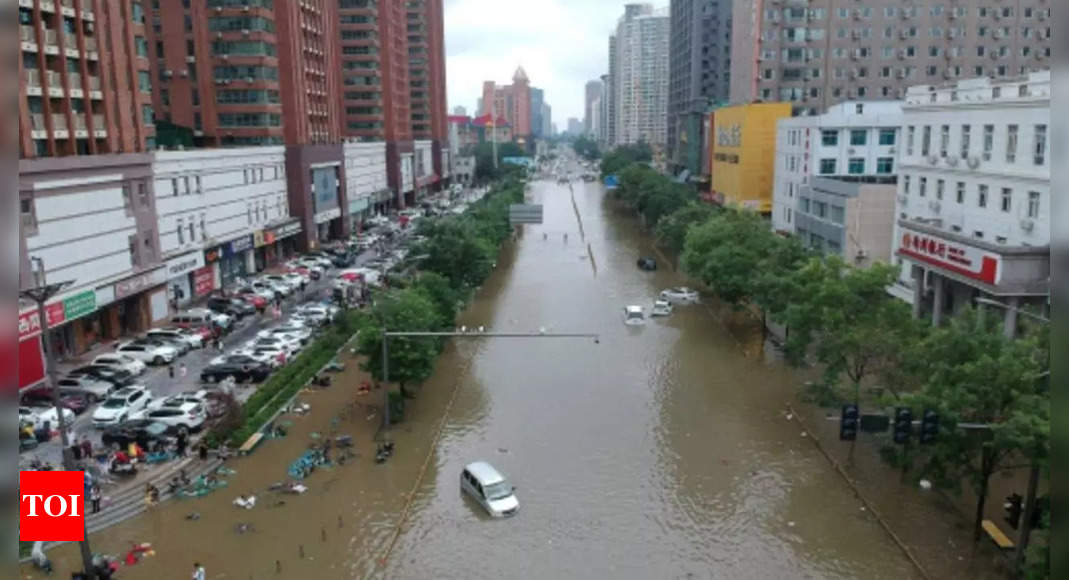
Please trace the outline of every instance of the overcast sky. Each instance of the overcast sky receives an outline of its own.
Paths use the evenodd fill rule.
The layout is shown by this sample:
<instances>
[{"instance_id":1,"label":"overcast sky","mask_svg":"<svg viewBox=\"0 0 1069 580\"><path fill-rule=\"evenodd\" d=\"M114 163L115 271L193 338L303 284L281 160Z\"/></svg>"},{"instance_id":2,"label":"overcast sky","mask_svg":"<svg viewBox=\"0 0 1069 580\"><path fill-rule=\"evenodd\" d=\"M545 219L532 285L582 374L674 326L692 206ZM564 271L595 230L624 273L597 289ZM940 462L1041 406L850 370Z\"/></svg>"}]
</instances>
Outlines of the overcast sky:
<instances>
[{"instance_id":1,"label":"overcast sky","mask_svg":"<svg viewBox=\"0 0 1069 580\"><path fill-rule=\"evenodd\" d=\"M509 84L517 66L523 66L532 85L545 90L545 98L552 108L553 121L564 131L568 117L583 118L584 83L606 73L608 38L627 0L446 0L444 13L447 87L449 112L457 105L463 106L472 114L484 80L493 80L499 84Z\"/></svg>"}]
</instances>

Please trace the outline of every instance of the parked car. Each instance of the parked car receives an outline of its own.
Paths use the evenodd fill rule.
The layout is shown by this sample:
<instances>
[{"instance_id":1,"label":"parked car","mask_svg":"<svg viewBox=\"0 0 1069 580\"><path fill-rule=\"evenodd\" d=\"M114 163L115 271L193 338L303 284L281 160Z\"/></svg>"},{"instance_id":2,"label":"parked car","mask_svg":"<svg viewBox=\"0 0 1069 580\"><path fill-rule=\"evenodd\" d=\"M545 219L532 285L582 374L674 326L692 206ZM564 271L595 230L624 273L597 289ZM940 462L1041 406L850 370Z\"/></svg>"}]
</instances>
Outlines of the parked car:
<instances>
[{"instance_id":1,"label":"parked car","mask_svg":"<svg viewBox=\"0 0 1069 580\"><path fill-rule=\"evenodd\" d=\"M236 298L217 297L213 297L208 300L207 306L210 310L230 315L237 319L241 319L256 312L256 306L244 300Z\"/></svg>"},{"instance_id":2,"label":"parked car","mask_svg":"<svg viewBox=\"0 0 1069 580\"><path fill-rule=\"evenodd\" d=\"M207 419L207 414L204 407L200 403L183 401L179 403L152 408L143 409L137 413L135 418L160 422L180 433L200 430L204 425Z\"/></svg>"},{"instance_id":3,"label":"parked car","mask_svg":"<svg viewBox=\"0 0 1069 580\"><path fill-rule=\"evenodd\" d=\"M49 427L55 429L59 427L59 416L56 411L55 407L43 408L36 408L19 406L19 418L20 422L26 421L32 424L34 429L41 428L48 422ZM71 409L63 408L63 417L68 426L75 420L75 414Z\"/></svg>"},{"instance_id":4,"label":"parked car","mask_svg":"<svg viewBox=\"0 0 1069 580\"><path fill-rule=\"evenodd\" d=\"M237 287L234 292L235 295L250 302L257 308L264 308L276 299L275 290L263 287L257 288L248 285Z\"/></svg>"},{"instance_id":5,"label":"parked car","mask_svg":"<svg viewBox=\"0 0 1069 580\"><path fill-rule=\"evenodd\" d=\"M478 461L469 464L463 469L460 480L461 490L469 495L493 517L506 517L514 515L519 510L519 502L515 495L515 487L499 472L489 463L482 461Z\"/></svg>"},{"instance_id":6,"label":"parked car","mask_svg":"<svg viewBox=\"0 0 1069 580\"><path fill-rule=\"evenodd\" d=\"M294 271L308 276L312 280L319 280L325 272L325 269L317 263L306 263L299 260L295 260L286 266L288 270Z\"/></svg>"},{"instance_id":7,"label":"parked car","mask_svg":"<svg viewBox=\"0 0 1069 580\"><path fill-rule=\"evenodd\" d=\"M666 300L659 300L661 299L655 301L651 311L650 316L668 316L672 313L673 307L671 303Z\"/></svg>"},{"instance_id":8,"label":"parked car","mask_svg":"<svg viewBox=\"0 0 1069 580\"><path fill-rule=\"evenodd\" d=\"M80 394L88 396L92 401L98 401L103 399L116 389L115 385L107 381L84 376L82 377L67 377L57 380L56 384L60 389L61 393L65 393Z\"/></svg>"},{"instance_id":9,"label":"parked car","mask_svg":"<svg viewBox=\"0 0 1069 580\"><path fill-rule=\"evenodd\" d=\"M102 434L101 439L104 446L113 449L126 449L130 443L135 442L144 449L152 448L156 442L166 439L172 430L168 425L155 421L144 419L134 419L123 423L106 428Z\"/></svg>"},{"instance_id":10,"label":"parked car","mask_svg":"<svg viewBox=\"0 0 1069 580\"><path fill-rule=\"evenodd\" d=\"M284 349L287 353L287 358L291 357L297 353L301 346L300 341L296 336L284 334L279 334L268 337L259 337L246 344L244 348L251 348L274 347Z\"/></svg>"},{"instance_id":11,"label":"parked car","mask_svg":"<svg viewBox=\"0 0 1069 580\"><path fill-rule=\"evenodd\" d=\"M134 375L124 370L104 365L92 365L92 364L76 368L68 373L68 377L85 377L108 382L117 387L125 386L133 383L136 378Z\"/></svg>"},{"instance_id":12,"label":"parked car","mask_svg":"<svg viewBox=\"0 0 1069 580\"><path fill-rule=\"evenodd\" d=\"M296 277L285 274L271 274L263 277L262 279L267 282L287 288L290 294L300 288L302 280L298 274Z\"/></svg>"},{"instance_id":13,"label":"parked car","mask_svg":"<svg viewBox=\"0 0 1069 580\"><path fill-rule=\"evenodd\" d=\"M91 364L96 365L108 366L126 371L136 376L144 373L147 369L146 363L136 358L120 354L115 353L100 355L94 358Z\"/></svg>"},{"instance_id":14,"label":"parked car","mask_svg":"<svg viewBox=\"0 0 1069 580\"><path fill-rule=\"evenodd\" d=\"M137 359L148 364L160 365L173 362L178 355L178 351L173 347L131 342L119 344L116 350L117 353Z\"/></svg>"},{"instance_id":15,"label":"parked car","mask_svg":"<svg viewBox=\"0 0 1069 580\"><path fill-rule=\"evenodd\" d=\"M146 335L134 339L131 343L138 344L143 344L157 346L170 346L177 350L179 356L185 355L193 348L191 343L179 337L171 335L164 335L150 336Z\"/></svg>"},{"instance_id":16,"label":"parked car","mask_svg":"<svg viewBox=\"0 0 1069 580\"><path fill-rule=\"evenodd\" d=\"M52 389L48 387L39 387L24 392L20 397L20 401L21 405L36 410L53 407L52 393ZM80 414L86 410L90 404L88 395L73 393L64 393L60 391L60 406L70 410L76 414Z\"/></svg>"},{"instance_id":17,"label":"parked car","mask_svg":"<svg viewBox=\"0 0 1069 580\"><path fill-rule=\"evenodd\" d=\"M653 271L657 269L657 264L655 259L650 257L641 257L637 262L637 266L641 269L647 271Z\"/></svg>"},{"instance_id":18,"label":"parked car","mask_svg":"<svg viewBox=\"0 0 1069 580\"><path fill-rule=\"evenodd\" d=\"M260 382L264 380L269 376L271 369L267 365L260 363L255 365L251 364L236 364L229 362L221 364L207 366L201 373L200 378L202 382L209 383L218 383L232 376L235 382L240 383L248 381L255 382Z\"/></svg>"},{"instance_id":19,"label":"parked car","mask_svg":"<svg viewBox=\"0 0 1069 580\"><path fill-rule=\"evenodd\" d=\"M149 409L155 409L168 406L179 406L185 403L194 403L207 405L212 399L211 395L212 391L205 389L198 389L183 392L160 399L154 399L148 406Z\"/></svg>"},{"instance_id":20,"label":"parked car","mask_svg":"<svg viewBox=\"0 0 1069 580\"><path fill-rule=\"evenodd\" d=\"M202 348L206 345L204 336L200 334L187 329L175 327L168 327L166 328L154 329L147 332L146 336L150 338L157 338L177 341L186 343L192 348Z\"/></svg>"},{"instance_id":21,"label":"parked car","mask_svg":"<svg viewBox=\"0 0 1069 580\"><path fill-rule=\"evenodd\" d=\"M148 390L142 386L129 386L116 391L97 407L92 416L92 425L97 428L103 428L124 422L138 412L147 407L152 398Z\"/></svg>"},{"instance_id":22,"label":"parked car","mask_svg":"<svg viewBox=\"0 0 1069 580\"><path fill-rule=\"evenodd\" d=\"M234 351L229 354L217 357L211 360L209 364L212 365L233 364L240 365L267 365L273 369L278 367L281 363L278 359L278 353L286 354L283 349L251 348L243 348Z\"/></svg>"},{"instance_id":23,"label":"parked car","mask_svg":"<svg viewBox=\"0 0 1069 580\"><path fill-rule=\"evenodd\" d=\"M303 256L298 259L298 262L317 266L324 271L329 270L332 266L331 257L324 253L311 253Z\"/></svg>"},{"instance_id":24,"label":"parked car","mask_svg":"<svg viewBox=\"0 0 1069 580\"><path fill-rule=\"evenodd\" d=\"M306 344L310 338L312 334L311 330L306 327L293 324L288 324L257 332L257 338L268 338L277 336L292 337L298 340L300 345Z\"/></svg>"},{"instance_id":25,"label":"parked car","mask_svg":"<svg viewBox=\"0 0 1069 580\"><path fill-rule=\"evenodd\" d=\"M684 287L675 287L661 291L660 298L668 301L674 304L693 304L698 302L699 298L697 291Z\"/></svg>"}]
</instances>

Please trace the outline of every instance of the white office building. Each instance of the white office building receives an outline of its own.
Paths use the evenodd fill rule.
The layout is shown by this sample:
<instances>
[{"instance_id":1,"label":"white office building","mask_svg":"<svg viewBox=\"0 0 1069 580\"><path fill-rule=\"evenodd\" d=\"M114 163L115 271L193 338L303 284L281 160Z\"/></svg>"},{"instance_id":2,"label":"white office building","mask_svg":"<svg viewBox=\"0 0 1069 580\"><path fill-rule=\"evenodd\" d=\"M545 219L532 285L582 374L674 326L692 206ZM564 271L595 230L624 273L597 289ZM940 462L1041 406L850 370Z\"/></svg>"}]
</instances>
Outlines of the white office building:
<instances>
[{"instance_id":1,"label":"white office building","mask_svg":"<svg viewBox=\"0 0 1069 580\"><path fill-rule=\"evenodd\" d=\"M375 213L381 213L393 199L393 194L388 185L386 153L386 142L361 142L355 141L344 143L343 152L345 169L346 193L348 206L347 215L350 222L350 231L355 233L361 230L365 220Z\"/></svg>"},{"instance_id":2,"label":"white office building","mask_svg":"<svg viewBox=\"0 0 1069 580\"><path fill-rule=\"evenodd\" d=\"M777 125L773 196L772 224L774 229L783 233L796 233L796 217L802 188L808 186L813 176L828 179L844 179L856 182L885 183L896 175L895 160L902 116L901 103L897 101L874 101L870 102L846 102L831 107L824 115L792 117L780 120Z\"/></svg>"},{"instance_id":3,"label":"white office building","mask_svg":"<svg viewBox=\"0 0 1069 580\"><path fill-rule=\"evenodd\" d=\"M972 79L942 86L918 86L908 89L903 109L903 143L899 155L899 177L893 252L903 267L900 283L892 292L912 304L916 316L929 312L937 325L944 316L981 297L1015 307L1027 303L1045 307L1048 303L1050 267L1050 71L1046 71L1011 80ZM1008 308L1004 311L1007 334L1016 330L1016 312Z\"/></svg>"}]
</instances>

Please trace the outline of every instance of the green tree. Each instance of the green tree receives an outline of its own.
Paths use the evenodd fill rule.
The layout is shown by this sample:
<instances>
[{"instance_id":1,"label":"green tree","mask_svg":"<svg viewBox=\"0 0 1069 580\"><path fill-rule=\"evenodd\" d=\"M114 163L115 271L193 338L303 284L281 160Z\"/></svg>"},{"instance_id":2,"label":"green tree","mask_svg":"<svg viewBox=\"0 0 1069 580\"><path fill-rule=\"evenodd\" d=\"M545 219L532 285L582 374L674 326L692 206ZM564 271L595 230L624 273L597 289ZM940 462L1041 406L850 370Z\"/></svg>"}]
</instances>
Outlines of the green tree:
<instances>
[{"instance_id":1,"label":"green tree","mask_svg":"<svg viewBox=\"0 0 1069 580\"><path fill-rule=\"evenodd\" d=\"M579 136L574 141L572 145L574 149L578 154L589 160L599 159L600 155L599 149L597 143L592 139L586 136Z\"/></svg>"},{"instance_id":2,"label":"green tree","mask_svg":"<svg viewBox=\"0 0 1069 580\"><path fill-rule=\"evenodd\" d=\"M416 291L421 293L432 302L439 317L434 326L439 329L445 329L452 328L461 302L461 294L453 288L447 278L436 272L423 272L419 276L413 287Z\"/></svg>"},{"instance_id":3,"label":"green tree","mask_svg":"<svg viewBox=\"0 0 1069 580\"><path fill-rule=\"evenodd\" d=\"M686 235L690 228L708 220L718 211L717 207L707 203L693 201L658 220L656 228L656 238L664 246L678 254L683 251Z\"/></svg>"},{"instance_id":4,"label":"green tree","mask_svg":"<svg viewBox=\"0 0 1069 580\"><path fill-rule=\"evenodd\" d=\"M763 328L768 328L764 325L768 316L775 320L780 319L790 304L797 299L804 299L804 296L797 296L791 281L792 275L801 268L812 254L795 237L774 235L766 252L756 270L754 276L751 301L761 309Z\"/></svg>"},{"instance_id":5,"label":"green tree","mask_svg":"<svg viewBox=\"0 0 1069 580\"><path fill-rule=\"evenodd\" d=\"M1049 369L1049 350L1041 347L1046 343L1045 328L1017 340L1007 339L992 321L982 321L974 312L968 311L955 317L946 326L934 329L912 349L910 355L924 360L921 390L902 397L913 409L932 409L939 413L941 429L933 444L923 447L918 460L921 464L920 472L939 486L958 490L963 482L968 482L977 498L973 530L974 540L982 538L982 524L991 476L1025 460L1043 461L1049 456L1050 434L1050 400L1045 381L1039 379Z\"/></svg>"},{"instance_id":6,"label":"green tree","mask_svg":"<svg viewBox=\"0 0 1069 580\"><path fill-rule=\"evenodd\" d=\"M756 290L755 277L756 268L770 252L775 236L761 217L754 212L746 210L726 209L705 222L690 229L687 234L681 261L684 271L711 288L721 300L735 308L743 307L753 296Z\"/></svg>"},{"instance_id":7,"label":"green tree","mask_svg":"<svg viewBox=\"0 0 1069 580\"><path fill-rule=\"evenodd\" d=\"M617 174L629 165L635 163L644 164L649 163L652 159L652 149L644 141L637 144L620 146L605 154L602 159L601 164L601 169L602 177Z\"/></svg>"},{"instance_id":8,"label":"green tree","mask_svg":"<svg viewBox=\"0 0 1069 580\"><path fill-rule=\"evenodd\" d=\"M381 294L376 297L371 316L366 317L358 337L357 351L366 358L360 367L379 381L383 381L382 334L384 325L389 331L440 331L440 315L431 299L423 291L407 289ZM403 390L407 384L423 382L432 373L434 361L439 351L439 341L423 337L390 337L389 342L389 379L399 384Z\"/></svg>"},{"instance_id":9,"label":"green tree","mask_svg":"<svg viewBox=\"0 0 1069 580\"><path fill-rule=\"evenodd\" d=\"M492 270L492 265L496 249L491 243L474 235L470 226L466 227L462 219L445 219L428 229L427 239L417 251L426 256L422 262L423 271L438 273L448 279L454 288L469 288L477 286L482 283Z\"/></svg>"},{"instance_id":10,"label":"green tree","mask_svg":"<svg viewBox=\"0 0 1069 580\"><path fill-rule=\"evenodd\" d=\"M789 360L801 363L809 352L824 366L824 387L836 391L843 375L850 381L851 393L839 398L859 403L861 382L902 361L902 350L918 336L919 326L914 322L906 305L887 294L886 289L897 277L897 266L878 263L867 269L857 269L849 266L837 255L822 257L813 257L791 276L786 286L775 290L780 300L787 300L787 306L778 311L779 319L790 328L784 350Z\"/></svg>"},{"instance_id":11,"label":"green tree","mask_svg":"<svg viewBox=\"0 0 1069 580\"><path fill-rule=\"evenodd\" d=\"M664 217L694 201L696 197L696 191L687 186L675 183L665 177L658 175L659 182L645 190L639 199L639 210L645 219L647 226L655 227L660 221Z\"/></svg>"}]
</instances>

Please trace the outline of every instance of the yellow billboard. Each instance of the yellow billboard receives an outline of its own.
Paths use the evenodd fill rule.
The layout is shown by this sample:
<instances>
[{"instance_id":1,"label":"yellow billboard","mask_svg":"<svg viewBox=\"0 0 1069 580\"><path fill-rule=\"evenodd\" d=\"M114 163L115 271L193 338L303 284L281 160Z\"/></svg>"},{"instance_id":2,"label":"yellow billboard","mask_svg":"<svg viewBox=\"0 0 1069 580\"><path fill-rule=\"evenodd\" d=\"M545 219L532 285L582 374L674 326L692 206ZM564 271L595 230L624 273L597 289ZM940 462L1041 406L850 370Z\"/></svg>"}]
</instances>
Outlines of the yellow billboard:
<instances>
[{"instance_id":1,"label":"yellow billboard","mask_svg":"<svg viewBox=\"0 0 1069 580\"><path fill-rule=\"evenodd\" d=\"M710 143L712 190L715 200L725 205L735 205L750 208L763 213L770 213L772 208L773 184L776 138L776 124L779 119L791 116L792 107L790 103L755 103L716 109L712 116L712 129L709 134Z\"/></svg>"}]
</instances>

